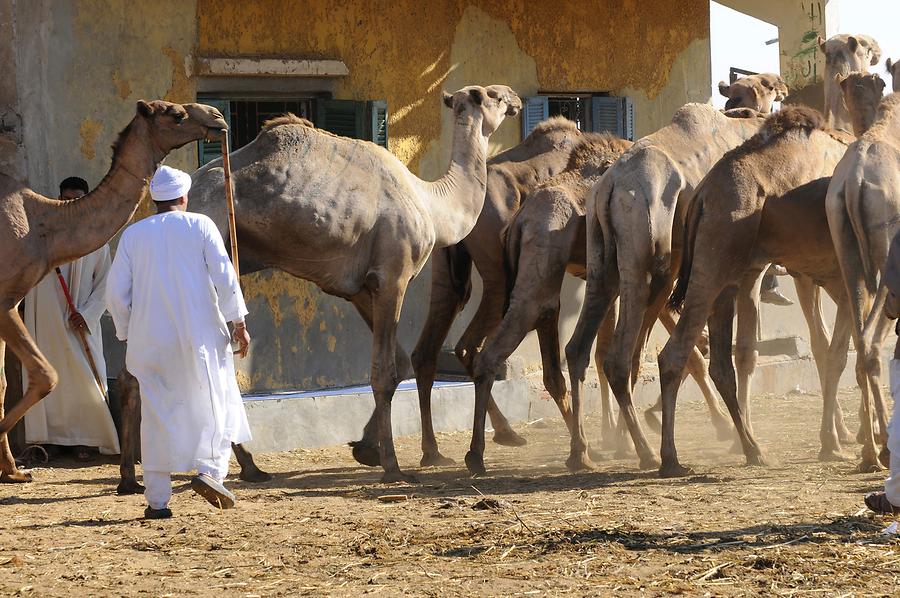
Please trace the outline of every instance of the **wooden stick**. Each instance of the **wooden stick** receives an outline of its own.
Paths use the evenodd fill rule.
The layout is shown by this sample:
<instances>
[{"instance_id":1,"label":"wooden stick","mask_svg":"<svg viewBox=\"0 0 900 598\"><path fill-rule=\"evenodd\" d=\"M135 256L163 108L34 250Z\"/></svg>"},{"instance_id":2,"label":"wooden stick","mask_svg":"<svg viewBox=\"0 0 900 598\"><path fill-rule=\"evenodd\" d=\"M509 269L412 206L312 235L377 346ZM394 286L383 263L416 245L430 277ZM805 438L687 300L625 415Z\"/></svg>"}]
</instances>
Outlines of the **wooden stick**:
<instances>
[{"instance_id":1,"label":"wooden stick","mask_svg":"<svg viewBox=\"0 0 900 598\"><path fill-rule=\"evenodd\" d=\"M104 398L108 401L108 397L105 385L99 374L99 372L86 337L85 331L79 327L75 331L80 340L89 364L91 370ZM63 291L69 310L69 316L78 312L72 299L69 288L63 276L59 267L55 268L57 277Z\"/></svg>"},{"instance_id":2,"label":"wooden stick","mask_svg":"<svg viewBox=\"0 0 900 598\"><path fill-rule=\"evenodd\" d=\"M222 153L225 183L225 190L228 213L231 253L232 262L240 285L240 278L238 248L236 233L236 228L234 202L234 194L231 177L231 172L229 150L228 132L227 130L222 133Z\"/></svg>"}]
</instances>

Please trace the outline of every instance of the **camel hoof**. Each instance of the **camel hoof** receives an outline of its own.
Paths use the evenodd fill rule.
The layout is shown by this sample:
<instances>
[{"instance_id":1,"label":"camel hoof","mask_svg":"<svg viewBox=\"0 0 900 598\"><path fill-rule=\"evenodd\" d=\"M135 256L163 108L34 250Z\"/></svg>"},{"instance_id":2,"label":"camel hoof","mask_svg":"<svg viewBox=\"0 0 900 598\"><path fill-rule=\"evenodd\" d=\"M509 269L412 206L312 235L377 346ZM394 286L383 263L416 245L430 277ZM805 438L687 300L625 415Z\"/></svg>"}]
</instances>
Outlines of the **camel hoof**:
<instances>
[{"instance_id":1,"label":"camel hoof","mask_svg":"<svg viewBox=\"0 0 900 598\"><path fill-rule=\"evenodd\" d=\"M135 480L121 480L116 489L116 494L120 496L142 494L145 490L145 488Z\"/></svg>"},{"instance_id":2,"label":"camel hoof","mask_svg":"<svg viewBox=\"0 0 900 598\"><path fill-rule=\"evenodd\" d=\"M853 458L844 453L838 448L823 448L819 450L818 459L821 462L846 462Z\"/></svg>"},{"instance_id":3,"label":"camel hoof","mask_svg":"<svg viewBox=\"0 0 900 598\"><path fill-rule=\"evenodd\" d=\"M264 483L272 480L273 476L269 473L262 470L255 466L251 467L242 468L239 477L242 481L253 483Z\"/></svg>"},{"instance_id":4,"label":"camel hoof","mask_svg":"<svg viewBox=\"0 0 900 598\"><path fill-rule=\"evenodd\" d=\"M483 456L469 449L465 457L465 461L468 471L474 476L482 476L486 474L486 470L484 465Z\"/></svg>"},{"instance_id":5,"label":"camel hoof","mask_svg":"<svg viewBox=\"0 0 900 598\"><path fill-rule=\"evenodd\" d=\"M857 437L853 436L846 428L842 429L837 432L838 439L842 445L849 445L853 444L857 442Z\"/></svg>"},{"instance_id":6,"label":"camel hoof","mask_svg":"<svg viewBox=\"0 0 900 598\"><path fill-rule=\"evenodd\" d=\"M661 464L659 459L654 455L649 455L640 458L639 463L639 470L652 470L660 467Z\"/></svg>"},{"instance_id":7,"label":"camel hoof","mask_svg":"<svg viewBox=\"0 0 900 598\"><path fill-rule=\"evenodd\" d=\"M877 459L873 457L869 458L864 457L857 467L857 471L860 473L874 473L882 471L884 468Z\"/></svg>"},{"instance_id":8,"label":"camel hoof","mask_svg":"<svg viewBox=\"0 0 900 598\"><path fill-rule=\"evenodd\" d=\"M454 465L455 461L452 459L444 456L438 452L423 454L419 465L423 467L436 466L447 466Z\"/></svg>"},{"instance_id":9,"label":"camel hoof","mask_svg":"<svg viewBox=\"0 0 900 598\"><path fill-rule=\"evenodd\" d=\"M356 441L348 444L351 446L353 458L360 464L371 467L376 467L381 465L380 458L380 453L377 446L365 444L361 441Z\"/></svg>"},{"instance_id":10,"label":"camel hoof","mask_svg":"<svg viewBox=\"0 0 900 598\"><path fill-rule=\"evenodd\" d=\"M882 465L887 468L890 468L890 461L891 455L889 450L887 447L883 447L879 454L879 460Z\"/></svg>"},{"instance_id":11,"label":"camel hoof","mask_svg":"<svg viewBox=\"0 0 900 598\"><path fill-rule=\"evenodd\" d=\"M394 471L386 471L381 479L381 483L396 483L401 482L413 484L418 484L419 482L418 478L414 475L410 474L406 474L399 470Z\"/></svg>"},{"instance_id":12,"label":"camel hoof","mask_svg":"<svg viewBox=\"0 0 900 598\"><path fill-rule=\"evenodd\" d=\"M676 461L675 463L661 465L659 469L659 476L662 478L671 478L684 477L694 475L694 470L691 468L683 466Z\"/></svg>"},{"instance_id":13,"label":"camel hoof","mask_svg":"<svg viewBox=\"0 0 900 598\"><path fill-rule=\"evenodd\" d=\"M601 452L595 449L590 445L587 450L588 457L593 461L602 461L606 459Z\"/></svg>"},{"instance_id":14,"label":"camel hoof","mask_svg":"<svg viewBox=\"0 0 900 598\"><path fill-rule=\"evenodd\" d=\"M569 471L573 473L583 471L593 471L598 468L586 452L581 453L573 453L566 459L566 466Z\"/></svg>"},{"instance_id":15,"label":"camel hoof","mask_svg":"<svg viewBox=\"0 0 900 598\"><path fill-rule=\"evenodd\" d=\"M754 453L746 456L746 466L752 466L765 467L769 465L766 460L761 453Z\"/></svg>"},{"instance_id":16,"label":"camel hoof","mask_svg":"<svg viewBox=\"0 0 900 598\"><path fill-rule=\"evenodd\" d=\"M21 470L16 470L14 473L0 472L0 483L8 484L27 483L32 482L33 480L32 474Z\"/></svg>"},{"instance_id":17,"label":"camel hoof","mask_svg":"<svg viewBox=\"0 0 900 598\"><path fill-rule=\"evenodd\" d=\"M657 434L661 434L661 424L660 420L656 417L655 413L651 408L644 411L644 418L647 424L648 428Z\"/></svg>"},{"instance_id":18,"label":"camel hoof","mask_svg":"<svg viewBox=\"0 0 900 598\"><path fill-rule=\"evenodd\" d=\"M505 446L517 447L526 445L527 441L526 439L511 429L501 431L499 430L495 431L493 438L493 442L500 445Z\"/></svg>"}]
</instances>

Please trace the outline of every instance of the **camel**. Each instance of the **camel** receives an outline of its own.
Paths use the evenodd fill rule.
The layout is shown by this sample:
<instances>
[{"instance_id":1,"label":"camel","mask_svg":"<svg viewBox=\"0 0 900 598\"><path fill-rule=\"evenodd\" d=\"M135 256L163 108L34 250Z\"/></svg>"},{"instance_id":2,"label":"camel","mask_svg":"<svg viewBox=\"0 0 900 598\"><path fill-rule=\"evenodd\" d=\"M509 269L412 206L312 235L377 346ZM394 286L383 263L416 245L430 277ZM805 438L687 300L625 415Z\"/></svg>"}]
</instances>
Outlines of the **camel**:
<instances>
[{"instance_id":1,"label":"camel","mask_svg":"<svg viewBox=\"0 0 900 598\"><path fill-rule=\"evenodd\" d=\"M592 189L586 203L587 285L585 298L576 328L566 348L569 370L575 431L567 464L572 470L595 467L587 454L580 412L580 397L593 338L617 296L621 294L617 323L604 364L605 372L635 445L641 469L655 468L659 463L648 443L635 414L631 396L637 374L641 349L673 285L681 252L678 240L689 198L695 186L722 155L753 135L763 121L758 113L747 108L722 113L705 104L687 104L677 111L671 124L640 140L614 164ZM696 359L703 359L697 350Z\"/></svg>"},{"instance_id":2,"label":"camel","mask_svg":"<svg viewBox=\"0 0 900 598\"><path fill-rule=\"evenodd\" d=\"M120 473L120 481L117 487L117 495L127 495L143 493L145 488L136 481L135 462L139 453L140 405L141 398L138 380L124 367L117 377L116 388L121 404L121 427L119 436L121 440ZM250 451L240 444L232 444L232 449L241 468L239 476L242 480L255 483L270 481L273 476L257 467Z\"/></svg>"},{"instance_id":3,"label":"camel","mask_svg":"<svg viewBox=\"0 0 900 598\"><path fill-rule=\"evenodd\" d=\"M136 115L119 136L113 147L112 166L98 187L80 199L63 202L43 196L8 176L0 173L0 252L4 257L0 274L0 364L3 360L7 343L28 374L28 386L21 399L0 421L0 482L28 482L32 476L18 470L9 448L7 434L28 410L50 392L57 384L57 374L28 333L17 311L17 306L29 290L54 268L100 248L128 223L145 193L151 177L168 152L196 140L220 136L227 123L215 108L200 104L176 104L159 100L137 102ZM0 415L6 388L5 372L0 377Z\"/></svg>"},{"instance_id":4,"label":"camel","mask_svg":"<svg viewBox=\"0 0 900 598\"><path fill-rule=\"evenodd\" d=\"M896 141L900 128L900 94L893 93L882 99L872 126L852 144L836 168L829 188L826 203L829 226L852 307L854 343L858 350L857 380L862 392L861 434L864 446L874 446L875 441L871 413L869 391L874 399L882 450L880 455L882 463L888 464L886 410L881 388L881 346L891 323L881 311L886 295L884 289L878 292L877 279L882 272L891 240L898 230L900 219L900 178L897 171L900 166L900 144ZM864 454L863 465L877 466L869 454Z\"/></svg>"},{"instance_id":5,"label":"camel","mask_svg":"<svg viewBox=\"0 0 900 598\"><path fill-rule=\"evenodd\" d=\"M477 310L455 348L456 355L471 376L475 357L486 339L496 328L502 318L506 301L507 280L503 262L503 247L500 239L501 233L523 202L539 184L562 171L568 162L572 149L582 136L575 123L563 117L553 117L539 124L521 144L495 155L488 161L486 194L484 206L471 232L457 244L435 250L432 257L431 288L429 311L421 335L411 356L417 382L422 426L422 466L452 464L453 460L440 454L434 432L431 413L431 392L436 373L438 355L454 319L467 303L471 293L471 268L474 263L483 281L482 296ZM507 445L520 445L526 443L512 428L491 399L487 409L495 431L494 442Z\"/></svg>"},{"instance_id":6,"label":"camel","mask_svg":"<svg viewBox=\"0 0 900 598\"><path fill-rule=\"evenodd\" d=\"M373 332L371 383L375 397L375 411L360 440L352 444L355 458L362 463L381 463L384 482L415 481L415 477L400 471L393 444L390 415L392 394L408 369L409 361L396 339L401 304L410 280L419 273L434 248L454 245L471 233L485 201L488 139L505 118L521 110L521 99L504 85L469 86L444 96L444 104L453 111L454 133L450 164L447 173L436 182L426 182L413 175L399 159L385 149L369 142L340 137L313 128L308 122L291 115L268 122L254 141L233 153L237 227L243 256L266 267L275 267L316 284L325 292L351 301ZM225 223L216 203L221 196L224 178L220 159L209 163L196 172L190 197L193 209L211 214L224 231Z\"/></svg>"},{"instance_id":7,"label":"camel","mask_svg":"<svg viewBox=\"0 0 900 598\"><path fill-rule=\"evenodd\" d=\"M771 73L761 73L740 78L730 85L721 80L718 85L720 94L729 99L725 106L725 110L744 107L753 109L764 114L772 112L773 103L783 101L788 95L787 85L779 75Z\"/></svg>"},{"instance_id":8,"label":"camel","mask_svg":"<svg viewBox=\"0 0 900 598\"><path fill-rule=\"evenodd\" d=\"M851 131L851 118L842 101L841 92L835 78L839 74L845 76L853 72L867 72L869 66L877 65L881 56L880 46L872 37L865 35L838 34L826 40L818 38L819 47L826 59L826 68L824 77L825 115L827 127Z\"/></svg>"},{"instance_id":9,"label":"camel","mask_svg":"<svg viewBox=\"0 0 900 598\"><path fill-rule=\"evenodd\" d=\"M846 358L848 339L846 312L848 308L828 241L822 200L829 178L851 139L848 135L824 129L824 117L812 108L792 105L767 118L758 134L723 157L697 187L687 215L683 255L677 284L668 305L682 309L678 325L658 358L663 399L663 430L660 475L666 477L689 475L693 471L678 462L674 439L674 408L682 373L689 353L705 322L710 322L710 372L735 424L748 465L765 465L765 460L750 428L745 397L738 398L732 354L733 317L738 313L738 342L735 359L738 369L750 372L755 364L756 324L759 288L764 270L774 261L815 281L834 297L839 307L834 338L827 355L840 363L826 365L829 375L822 381L825 404L822 429L823 450L839 457L840 446L835 428L836 384Z\"/></svg>"},{"instance_id":10,"label":"camel","mask_svg":"<svg viewBox=\"0 0 900 598\"><path fill-rule=\"evenodd\" d=\"M840 87L843 105L847 110L850 117L852 131L855 137L859 138L871 127L877 113L877 109L882 99L885 84L879 75L862 72L853 72L846 76L839 74L835 76L835 81Z\"/></svg>"},{"instance_id":11,"label":"camel","mask_svg":"<svg viewBox=\"0 0 900 598\"><path fill-rule=\"evenodd\" d=\"M900 91L900 62L893 62L891 58L887 58L886 63L886 68L887 72L891 74L892 80L892 91L895 92Z\"/></svg>"}]
</instances>

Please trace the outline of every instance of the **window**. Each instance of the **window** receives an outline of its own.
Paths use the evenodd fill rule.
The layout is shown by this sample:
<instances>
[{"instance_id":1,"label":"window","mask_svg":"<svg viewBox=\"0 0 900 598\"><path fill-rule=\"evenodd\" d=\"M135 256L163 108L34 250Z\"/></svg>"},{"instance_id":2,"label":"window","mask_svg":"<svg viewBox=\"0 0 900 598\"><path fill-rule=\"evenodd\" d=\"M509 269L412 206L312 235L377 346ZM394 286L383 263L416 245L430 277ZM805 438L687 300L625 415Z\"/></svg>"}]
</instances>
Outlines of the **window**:
<instances>
[{"instance_id":1,"label":"window","mask_svg":"<svg viewBox=\"0 0 900 598\"><path fill-rule=\"evenodd\" d=\"M388 143L387 126L387 104L383 101L360 101L319 98L261 98L245 97L225 98L205 95L198 97L198 101L219 108L228 124L232 151L250 143L257 136L265 121L288 112L310 120L318 127L342 136L370 140L386 148ZM199 161L202 165L221 156L221 143L201 141L199 145Z\"/></svg>"},{"instance_id":2,"label":"window","mask_svg":"<svg viewBox=\"0 0 900 598\"><path fill-rule=\"evenodd\" d=\"M633 104L630 98L613 96L606 94L585 94L549 94L525 98L522 122L523 128L523 139L541 122L552 116L563 116L575 122L581 131L608 131L626 139L634 140L634 115Z\"/></svg>"}]
</instances>

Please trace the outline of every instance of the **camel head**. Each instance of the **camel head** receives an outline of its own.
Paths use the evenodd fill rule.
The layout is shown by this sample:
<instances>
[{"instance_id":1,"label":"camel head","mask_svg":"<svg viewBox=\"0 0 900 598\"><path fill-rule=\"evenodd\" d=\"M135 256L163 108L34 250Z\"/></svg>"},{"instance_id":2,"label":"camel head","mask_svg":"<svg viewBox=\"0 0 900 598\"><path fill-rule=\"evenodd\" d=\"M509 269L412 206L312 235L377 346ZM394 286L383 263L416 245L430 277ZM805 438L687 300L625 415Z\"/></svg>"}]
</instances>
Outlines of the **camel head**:
<instances>
[{"instance_id":1,"label":"camel head","mask_svg":"<svg viewBox=\"0 0 900 598\"><path fill-rule=\"evenodd\" d=\"M881 56L881 51L879 45L872 37L864 35L857 35L839 34L825 40L819 36L818 41L820 49L825 55L826 69L831 73L841 73L846 75L854 71L867 72L869 67L878 64Z\"/></svg>"},{"instance_id":2,"label":"camel head","mask_svg":"<svg viewBox=\"0 0 900 598\"><path fill-rule=\"evenodd\" d=\"M729 99L725 106L726 110L736 108L750 108L765 114L771 113L773 102L781 102L787 97L788 89L784 81L779 75L770 73L763 73L740 78L730 85L720 82L719 87L720 93Z\"/></svg>"},{"instance_id":3,"label":"camel head","mask_svg":"<svg viewBox=\"0 0 900 598\"><path fill-rule=\"evenodd\" d=\"M886 63L886 67L887 71L891 74L892 80L892 91L896 92L900 91L900 62L893 62L891 58L887 58Z\"/></svg>"},{"instance_id":4,"label":"camel head","mask_svg":"<svg viewBox=\"0 0 900 598\"><path fill-rule=\"evenodd\" d=\"M467 86L451 94L444 92L443 97L444 104L453 110L454 114L457 118L463 116L482 117L482 132L485 137L490 136L500 125L506 117L518 114L522 107L521 99L512 89L504 85L491 85L486 87L476 86Z\"/></svg>"},{"instance_id":5,"label":"camel head","mask_svg":"<svg viewBox=\"0 0 900 598\"><path fill-rule=\"evenodd\" d=\"M853 72L846 76L837 73L834 78L840 86L845 107L852 113L861 101L877 106L882 97L885 83L879 75L860 72Z\"/></svg>"},{"instance_id":6,"label":"camel head","mask_svg":"<svg viewBox=\"0 0 900 598\"><path fill-rule=\"evenodd\" d=\"M181 105L161 100L147 101L140 100L137 104L137 115L148 122L150 134L159 148L167 152L191 142L202 139L212 140L219 138L228 127L222 115L215 107L194 103Z\"/></svg>"}]
</instances>

